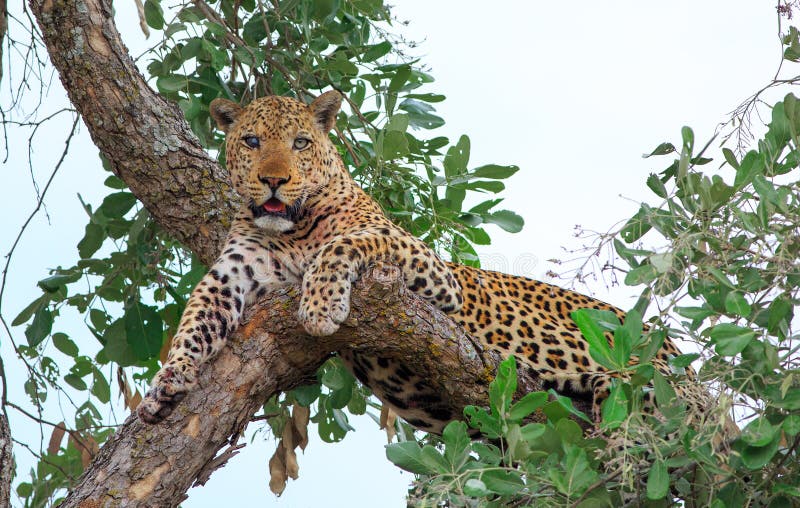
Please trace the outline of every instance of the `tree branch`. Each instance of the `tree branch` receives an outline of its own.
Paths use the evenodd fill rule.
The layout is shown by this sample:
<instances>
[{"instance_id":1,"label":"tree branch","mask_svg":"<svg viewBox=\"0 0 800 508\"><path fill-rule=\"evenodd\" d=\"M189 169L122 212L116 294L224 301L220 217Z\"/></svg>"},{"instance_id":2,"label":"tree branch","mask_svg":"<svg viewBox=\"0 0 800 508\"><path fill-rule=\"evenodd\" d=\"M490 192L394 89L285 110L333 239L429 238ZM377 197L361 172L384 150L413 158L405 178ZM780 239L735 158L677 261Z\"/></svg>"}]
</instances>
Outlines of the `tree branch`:
<instances>
[{"instance_id":1,"label":"tree branch","mask_svg":"<svg viewBox=\"0 0 800 508\"><path fill-rule=\"evenodd\" d=\"M474 347L470 338L444 314L406 289L399 268L379 265L354 286L351 315L337 334L322 338L308 336L296 319L299 290L294 287L271 294L251 311L249 319L217 358L203 367L198 389L189 393L173 415L160 425L148 426L132 415L101 450L79 482L61 506L65 508L91 506L177 506L195 481L203 475L223 447L234 445L253 415L270 397L315 379L315 371L333 352L347 348L404 362L411 371L423 373L430 384L458 413L467 404L486 405L488 384L499 358L488 356ZM519 392L523 393L539 387L537 380L521 375Z\"/></svg>"},{"instance_id":2,"label":"tree branch","mask_svg":"<svg viewBox=\"0 0 800 508\"><path fill-rule=\"evenodd\" d=\"M0 412L0 506L10 506L11 494L10 492L12 477L14 469L14 464L12 452L12 441L9 424L6 415Z\"/></svg>"}]
</instances>

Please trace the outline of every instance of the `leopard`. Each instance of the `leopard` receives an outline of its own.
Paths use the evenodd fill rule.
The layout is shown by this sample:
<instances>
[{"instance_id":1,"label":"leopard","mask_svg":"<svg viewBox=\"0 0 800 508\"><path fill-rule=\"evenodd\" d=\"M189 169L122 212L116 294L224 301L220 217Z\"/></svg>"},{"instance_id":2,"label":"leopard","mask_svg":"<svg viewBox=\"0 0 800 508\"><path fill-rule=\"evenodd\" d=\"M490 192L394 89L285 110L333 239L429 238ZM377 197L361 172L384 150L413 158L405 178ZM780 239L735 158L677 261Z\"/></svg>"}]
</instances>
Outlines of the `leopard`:
<instances>
[{"instance_id":1,"label":"leopard","mask_svg":"<svg viewBox=\"0 0 800 508\"><path fill-rule=\"evenodd\" d=\"M239 326L245 310L269 291L291 285L301 286L298 318L307 333L314 336L332 335L349 316L351 287L368 268L379 262L398 266L405 285L413 293L442 310L489 351L514 356L518 365L559 393L583 397L590 401L594 422L601 420L601 408L616 375L592 358L588 344L571 315L574 310L586 308L610 311L624 321L625 313L609 303L545 282L445 261L426 244L391 221L375 200L354 181L331 138L344 97L333 89L307 103L291 97L263 96L244 106L224 98L213 99L209 107L210 115L225 135L225 154L232 187L243 199L220 255L189 297L165 361L136 411L143 422L156 425L170 415L186 394L197 386L199 367L214 357ZM395 360L350 352L340 354L347 368L389 408L413 426L426 432L441 433L446 423L462 417L435 393L421 376ZM670 359L682 353L668 336L651 362L662 374L673 375Z\"/></svg>"}]
</instances>

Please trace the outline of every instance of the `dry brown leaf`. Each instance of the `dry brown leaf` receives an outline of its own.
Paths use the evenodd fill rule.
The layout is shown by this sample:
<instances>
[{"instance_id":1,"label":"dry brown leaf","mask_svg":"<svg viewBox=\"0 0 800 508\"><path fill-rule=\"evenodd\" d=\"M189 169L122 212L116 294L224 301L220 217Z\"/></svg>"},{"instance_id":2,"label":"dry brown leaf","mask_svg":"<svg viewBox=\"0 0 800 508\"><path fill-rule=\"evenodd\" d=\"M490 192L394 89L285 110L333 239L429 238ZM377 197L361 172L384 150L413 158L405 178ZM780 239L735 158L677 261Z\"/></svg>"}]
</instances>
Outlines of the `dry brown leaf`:
<instances>
[{"instance_id":1,"label":"dry brown leaf","mask_svg":"<svg viewBox=\"0 0 800 508\"><path fill-rule=\"evenodd\" d=\"M294 404L292 412L292 420L294 428L296 432L294 440L297 446L298 446L304 451L308 443L308 425L310 417L310 408L302 406L298 404Z\"/></svg>"},{"instance_id":2,"label":"dry brown leaf","mask_svg":"<svg viewBox=\"0 0 800 508\"><path fill-rule=\"evenodd\" d=\"M270 480L269 485L271 491L279 497L285 489L288 478L283 460L284 452L282 440L278 446L275 452L269 461Z\"/></svg>"},{"instance_id":3,"label":"dry brown leaf","mask_svg":"<svg viewBox=\"0 0 800 508\"><path fill-rule=\"evenodd\" d=\"M123 370L121 367L117 367L117 381L120 393L123 398L124 404L126 407L130 408L129 404L131 399L131 389Z\"/></svg>"},{"instance_id":4,"label":"dry brown leaf","mask_svg":"<svg viewBox=\"0 0 800 508\"><path fill-rule=\"evenodd\" d=\"M141 0L134 0L136 5L140 23L140 27L142 31L146 38L149 38L150 34L149 28L145 19L144 6Z\"/></svg>"},{"instance_id":5,"label":"dry brown leaf","mask_svg":"<svg viewBox=\"0 0 800 508\"><path fill-rule=\"evenodd\" d=\"M299 475L299 467L296 456L294 440L294 434L295 432L293 422L290 421L285 425L281 443L284 450L283 464L284 462L286 474L293 479L297 479Z\"/></svg>"},{"instance_id":6,"label":"dry brown leaf","mask_svg":"<svg viewBox=\"0 0 800 508\"><path fill-rule=\"evenodd\" d=\"M384 404L381 409L380 422L380 428L385 430L387 436L387 440L390 444L396 435L396 429L395 427L397 415L386 405Z\"/></svg>"},{"instance_id":7,"label":"dry brown leaf","mask_svg":"<svg viewBox=\"0 0 800 508\"><path fill-rule=\"evenodd\" d=\"M64 422L61 422L55 426L51 435L47 450L48 454L55 454L59 451L63 437L66 431Z\"/></svg>"},{"instance_id":8,"label":"dry brown leaf","mask_svg":"<svg viewBox=\"0 0 800 508\"><path fill-rule=\"evenodd\" d=\"M131 411L135 411L139 404L142 400L143 398L139 391L138 392L138 388L131 398L128 404L127 404Z\"/></svg>"}]
</instances>

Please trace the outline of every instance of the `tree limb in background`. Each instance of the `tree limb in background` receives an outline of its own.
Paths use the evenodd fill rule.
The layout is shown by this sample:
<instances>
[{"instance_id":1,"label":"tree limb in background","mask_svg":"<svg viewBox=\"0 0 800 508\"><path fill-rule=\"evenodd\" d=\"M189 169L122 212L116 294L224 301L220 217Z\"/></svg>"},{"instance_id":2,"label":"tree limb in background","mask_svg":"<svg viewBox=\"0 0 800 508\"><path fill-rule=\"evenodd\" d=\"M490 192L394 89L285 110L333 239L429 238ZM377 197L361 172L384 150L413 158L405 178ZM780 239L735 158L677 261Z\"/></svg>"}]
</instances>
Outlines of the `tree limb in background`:
<instances>
[{"instance_id":1,"label":"tree limb in background","mask_svg":"<svg viewBox=\"0 0 800 508\"><path fill-rule=\"evenodd\" d=\"M0 0L0 82L2 81L3 73L3 67L2 62L5 37L8 27L7 2L6 0ZM0 501L2 501L2 497L0 497Z\"/></svg>"},{"instance_id":2,"label":"tree limb in background","mask_svg":"<svg viewBox=\"0 0 800 508\"><path fill-rule=\"evenodd\" d=\"M10 497L12 476L14 471L13 450L13 445L11 437L10 429L7 418L1 411L0 413L0 506L10 506Z\"/></svg>"}]
</instances>

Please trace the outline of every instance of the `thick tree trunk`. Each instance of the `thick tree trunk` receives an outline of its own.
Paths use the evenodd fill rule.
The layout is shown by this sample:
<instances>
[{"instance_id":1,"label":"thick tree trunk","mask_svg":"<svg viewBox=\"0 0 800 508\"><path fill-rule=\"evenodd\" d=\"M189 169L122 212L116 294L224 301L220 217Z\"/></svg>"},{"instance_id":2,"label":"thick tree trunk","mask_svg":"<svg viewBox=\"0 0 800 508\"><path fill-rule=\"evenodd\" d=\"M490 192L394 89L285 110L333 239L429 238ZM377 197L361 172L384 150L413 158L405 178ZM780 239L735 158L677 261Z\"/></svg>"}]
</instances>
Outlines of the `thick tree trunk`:
<instances>
[{"instance_id":1,"label":"thick tree trunk","mask_svg":"<svg viewBox=\"0 0 800 508\"><path fill-rule=\"evenodd\" d=\"M229 186L226 172L206 154L188 125L178 107L152 90L138 71L120 37L112 17L111 0L31 0L30 5L38 22L52 62L71 101L80 113L95 143L115 171L143 203L162 228L181 242L208 265L214 261L225 239L237 198Z\"/></svg>"},{"instance_id":2,"label":"thick tree trunk","mask_svg":"<svg viewBox=\"0 0 800 508\"><path fill-rule=\"evenodd\" d=\"M272 395L311 380L318 366L334 351L350 348L375 356L384 356L405 362L408 367L426 377L456 409L468 404L485 404L487 387L497 358L487 358L448 317L405 291L392 268L384 267L355 286L350 318L336 335L323 339L306 337L296 320L296 289L272 295L253 309L249 320L218 358L204 368L199 389L189 395L164 425L146 426L131 416L101 451L64 503L63 507L134 506L176 506L196 479L206 474L219 450L234 442L256 410ZM150 89L132 62L111 17L112 8L110 0L29 0L53 62L72 101L81 114L94 141L114 169L142 201L159 224L207 263L213 262L224 240L236 201L223 170L207 156L185 122L179 109ZM522 376L520 392L540 388L536 381Z\"/></svg>"}]
</instances>

